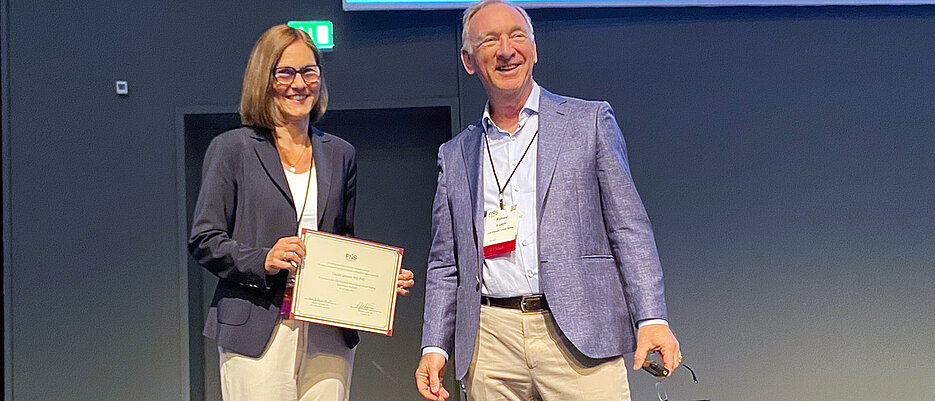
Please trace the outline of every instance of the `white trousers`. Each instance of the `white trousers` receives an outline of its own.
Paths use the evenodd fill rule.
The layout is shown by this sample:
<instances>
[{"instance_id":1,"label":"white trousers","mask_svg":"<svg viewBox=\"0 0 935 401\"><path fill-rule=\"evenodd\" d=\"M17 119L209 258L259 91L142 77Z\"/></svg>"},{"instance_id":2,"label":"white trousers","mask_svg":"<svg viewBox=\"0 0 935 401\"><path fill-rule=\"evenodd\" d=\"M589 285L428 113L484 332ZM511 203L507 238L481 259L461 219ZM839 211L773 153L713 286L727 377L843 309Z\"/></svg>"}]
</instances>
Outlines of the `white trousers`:
<instances>
[{"instance_id":1,"label":"white trousers","mask_svg":"<svg viewBox=\"0 0 935 401\"><path fill-rule=\"evenodd\" d=\"M219 347L220 377L223 401L348 401L350 384L355 349L348 348L339 328L291 320L283 320L274 330L272 339L263 354L257 358L245 356Z\"/></svg>"}]
</instances>

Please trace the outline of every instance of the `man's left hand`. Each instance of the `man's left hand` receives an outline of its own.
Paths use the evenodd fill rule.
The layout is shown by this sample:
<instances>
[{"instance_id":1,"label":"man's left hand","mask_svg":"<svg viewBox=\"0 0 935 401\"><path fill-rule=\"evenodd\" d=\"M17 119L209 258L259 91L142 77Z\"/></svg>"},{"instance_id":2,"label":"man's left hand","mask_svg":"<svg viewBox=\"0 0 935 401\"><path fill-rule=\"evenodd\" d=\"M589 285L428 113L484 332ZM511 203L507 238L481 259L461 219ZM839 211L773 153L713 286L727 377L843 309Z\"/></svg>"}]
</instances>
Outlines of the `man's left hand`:
<instances>
[{"instance_id":1,"label":"man's left hand","mask_svg":"<svg viewBox=\"0 0 935 401\"><path fill-rule=\"evenodd\" d=\"M659 351L664 365L669 371L670 376L681 363L682 357L678 341L667 325L661 324L649 324L643 326L638 329L636 350L634 356L634 362L633 369L637 371L641 369L646 358L647 353L651 351Z\"/></svg>"}]
</instances>

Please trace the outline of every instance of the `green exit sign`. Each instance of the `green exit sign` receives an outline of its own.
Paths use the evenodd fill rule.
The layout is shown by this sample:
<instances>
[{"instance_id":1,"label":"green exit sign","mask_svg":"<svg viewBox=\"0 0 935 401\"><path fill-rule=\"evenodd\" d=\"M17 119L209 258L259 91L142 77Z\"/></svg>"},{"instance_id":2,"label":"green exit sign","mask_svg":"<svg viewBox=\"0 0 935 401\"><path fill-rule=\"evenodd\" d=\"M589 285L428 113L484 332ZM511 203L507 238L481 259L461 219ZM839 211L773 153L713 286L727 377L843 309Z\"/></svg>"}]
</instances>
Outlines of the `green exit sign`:
<instances>
[{"instance_id":1,"label":"green exit sign","mask_svg":"<svg viewBox=\"0 0 935 401\"><path fill-rule=\"evenodd\" d=\"M331 21L290 21L286 24L293 28L301 30L307 33L320 50L330 50L334 48L333 26Z\"/></svg>"}]
</instances>

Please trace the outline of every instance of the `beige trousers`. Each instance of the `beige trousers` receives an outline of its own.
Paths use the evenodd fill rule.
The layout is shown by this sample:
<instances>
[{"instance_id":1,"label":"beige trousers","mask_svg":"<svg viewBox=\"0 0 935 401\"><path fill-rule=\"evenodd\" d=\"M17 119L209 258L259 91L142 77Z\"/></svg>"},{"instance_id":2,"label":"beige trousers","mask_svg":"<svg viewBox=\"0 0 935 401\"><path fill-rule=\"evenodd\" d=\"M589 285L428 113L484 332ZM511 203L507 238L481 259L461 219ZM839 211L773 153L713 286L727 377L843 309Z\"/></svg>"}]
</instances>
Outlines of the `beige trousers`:
<instances>
[{"instance_id":1,"label":"beige trousers","mask_svg":"<svg viewBox=\"0 0 935 401\"><path fill-rule=\"evenodd\" d=\"M291 320L283 320L275 329L271 340L263 354L256 359L220 348L220 377L223 401L347 401L349 397L350 382L355 350L348 348L339 329L332 327Z\"/></svg>"},{"instance_id":2,"label":"beige trousers","mask_svg":"<svg viewBox=\"0 0 935 401\"><path fill-rule=\"evenodd\" d=\"M480 321L473 359L468 372L463 382L470 401L630 401L625 362L622 357L603 359L592 359L581 354L559 330L550 312L524 313L518 310L481 305Z\"/></svg>"}]
</instances>

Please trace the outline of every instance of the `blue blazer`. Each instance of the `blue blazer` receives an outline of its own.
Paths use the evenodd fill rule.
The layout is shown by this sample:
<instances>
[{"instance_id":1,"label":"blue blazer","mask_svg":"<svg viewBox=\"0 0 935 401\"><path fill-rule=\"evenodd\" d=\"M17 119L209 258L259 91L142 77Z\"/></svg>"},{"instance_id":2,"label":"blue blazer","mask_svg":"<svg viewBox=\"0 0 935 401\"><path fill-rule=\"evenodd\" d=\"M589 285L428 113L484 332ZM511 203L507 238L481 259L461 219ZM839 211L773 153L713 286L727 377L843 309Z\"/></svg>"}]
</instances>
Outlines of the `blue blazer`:
<instances>
[{"instance_id":1,"label":"blue blazer","mask_svg":"<svg viewBox=\"0 0 935 401\"><path fill-rule=\"evenodd\" d=\"M539 129L536 176L540 288L561 331L581 353L592 358L614 357L635 350L635 321L656 318L666 319L662 274L649 220L632 181L624 140L609 104L558 96L543 89L540 95ZM479 319L483 255L483 220L482 127L478 122L439 148L439 175L433 210L432 243L428 260L422 346L436 346L454 354L455 375L460 380L466 373L473 355Z\"/></svg>"},{"instance_id":2,"label":"blue blazer","mask_svg":"<svg viewBox=\"0 0 935 401\"><path fill-rule=\"evenodd\" d=\"M194 259L220 278L208 313L203 335L216 340L220 347L255 358L263 353L280 318L280 310L287 275L285 271L269 277L264 268L266 254L279 238L296 235L298 228L296 218L297 213L270 130L256 127L243 127L219 135L212 140L205 155L201 187L195 209L188 249ZM316 166L318 230L345 235L354 235L354 217L356 194L356 161L354 148L344 140L311 127L310 132L314 161ZM354 347L359 341L356 331L344 330L347 346Z\"/></svg>"}]
</instances>

